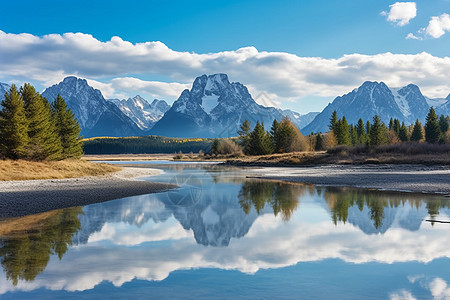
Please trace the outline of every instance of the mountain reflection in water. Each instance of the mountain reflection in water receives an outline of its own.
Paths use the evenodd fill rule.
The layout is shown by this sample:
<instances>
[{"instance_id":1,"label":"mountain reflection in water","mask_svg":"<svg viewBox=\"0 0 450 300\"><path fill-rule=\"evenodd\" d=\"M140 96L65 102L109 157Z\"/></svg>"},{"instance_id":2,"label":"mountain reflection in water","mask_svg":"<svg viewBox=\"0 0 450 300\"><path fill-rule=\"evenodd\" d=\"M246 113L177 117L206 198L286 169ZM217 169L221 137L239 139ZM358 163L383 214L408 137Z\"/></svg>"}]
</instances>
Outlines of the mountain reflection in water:
<instances>
[{"instance_id":1,"label":"mountain reflection in water","mask_svg":"<svg viewBox=\"0 0 450 300\"><path fill-rule=\"evenodd\" d=\"M189 175L180 189L167 193L139 196L86 206L60 210L37 215L0 221L0 257L6 280L16 287L20 282L37 281L35 285L54 289L77 290L90 289L103 280L114 282L125 282L137 277L149 280L162 280L175 270L199 268L235 269L252 274L261 268L280 268L304 261L322 261L329 258L339 258L344 261L363 263L371 260L391 263L397 261L414 261L419 258L409 249L409 255L390 257L378 246L384 243L394 247L418 238L418 232L432 226L423 222L425 218L449 220L450 201L444 197L382 192L349 188L318 187L307 185L249 179L239 170L208 166L192 168L188 166L165 167L166 174L149 179L157 181L171 181L180 171ZM79 280L61 279L61 285L56 287L46 281L44 275L40 282L38 274L44 273L48 264L53 265L48 272L64 277L61 269L68 268ZM440 245L435 252L423 257L423 261L431 261L438 257L448 257L448 247ZM84 278L90 272L80 266L88 261L99 274L97 281ZM390 229L403 231L404 241L386 235ZM193 198L189 202L175 204L174 199L189 194ZM125 256L129 265L123 266L113 258L118 255ZM378 235L371 248L366 239L367 235ZM192 195L191 188L201 182L201 190ZM146 271L138 276L136 267ZM442 225L439 232L450 232ZM11 291L12 286L0 292ZM77 251L70 250L77 245ZM67 261L61 259L68 255ZM81 282L90 282L85 286Z\"/></svg>"}]
</instances>

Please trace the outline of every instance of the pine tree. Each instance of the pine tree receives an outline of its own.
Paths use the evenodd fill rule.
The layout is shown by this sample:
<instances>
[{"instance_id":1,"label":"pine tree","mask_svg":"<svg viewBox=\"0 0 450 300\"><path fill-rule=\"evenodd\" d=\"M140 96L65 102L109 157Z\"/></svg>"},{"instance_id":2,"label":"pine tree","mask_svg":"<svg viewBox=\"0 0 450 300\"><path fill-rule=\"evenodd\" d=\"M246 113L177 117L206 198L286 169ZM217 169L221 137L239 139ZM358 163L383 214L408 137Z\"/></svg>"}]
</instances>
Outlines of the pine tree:
<instances>
[{"instance_id":1,"label":"pine tree","mask_svg":"<svg viewBox=\"0 0 450 300\"><path fill-rule=\"evenodd\" d=\"M418 142L422 140L423 138L422 124L418 121L420 120L416 120L415 124L414 125L410 140L412 141L416 141Z\"/></svg>"},{"instance_id":2,"label":"pine tree","mask_svg":"<svg viewBox=\"0 0 450 300\"><path fill-rule=\"evenodd\" d=\"M357 128L356 128L358 139L358 144L364 145L366 142L366 134L364 126L364 123L362 119L360 118L358 121Z\"/></svg>"},{"instance_id":3,"label":"pine tree","mask_svg":"<svg viewBox=\"0 0 450 300\"><path fill-rule=\"evenodd\" d=\"M337 123L338 121L337 114L336 110L334 110L330 119L330 122L329 127L330 131L334 131L336 128Z\"/></svg>"},{"instance_id":4,"label":"pine tree","mask_svg":"<svg viewBox=\"0 0 450 300\"><path fill-rule=\"evenodd\" d=\"M5 93L5 98L2 102L3 109L0 113L0 151L8 158L14 159L25 158L26 156L29 139L27 134L28 130L28 122L25 113L23 100L18 91L15 85L12 85L9 93Z\"/></svg>"},{"instance_id":5,"label":"pine tree","mask_svg":"<svg viewBox=\"0 0 450 300\"><path fill-rule=\"evenodd\" d=\"M332 114L331 118L330 119L330 123L329 127L337 142L339 145L340 137L341 133L340 132L341 127L340 124L340 119L337 118L337 114L336 109Z\"/></svg>"},{"instance_id":6,"label":"pine tree","mask_svg":"<svg viewBox=\"0 0 450 300\"><path fill-rule=\"evenodd\" d=\"M257 121L257 123L255 127L251 133L250 134L250 141L249 145L250 151L249 155L262 155L271 154L272 152L271 144L270 135L269 133L265 131L263 123L259 123L259 121Z\"/></svg>"},{"instance_id":7,"label":"pine tree","mask_svg":"<svg viewBox=\"0 0 450 300\"><path fill-rule=\"evenodd\" d=\"M284 117L278 125L276 132L276 134L272 139L276 141L276 148L278 152L283 153L299 151L304 151L307 147L307 142L305 138L294 124L290 120L288 117Z\"/></svg>"},{"instance_id":8,"label":"pine tree","mask_svg":"<svg viewBox=\"0 0 450 300\"><path fill-rule=\"evenodd\" d=\"M279 129L280 126L277 120L275 118L274 121L273 121L270 133L271 137L272 147L273 148L275 153L278 153L280 150L279 131L278 133Z\"/></svg>"},{"instance_id":9,"label":"pine tree","mask_svg":"<svg viewBox=\"0 0 450 300\"><path fill-rule=\"evenodd\" d=\"M355 126L351 125L350 126L350 131L351 141L352 145L356 145L359 144L359 138L358 140L357 130Z\"/></svg>"},{"instance_id":10,"label":"pine tree","mask_svg":"<svg viewBox=\"0 0 450 300\"><path fill-rule=\"evenodd\" d=\"M408 129L405 125L403 121L399 131L399 138L402 142L406 142L410 140L409 139Z\"/></svg>"},{"instance_id":11,"label":"pine tree","mask_svg":"<svg viewBox=\"0 0 450 300\"><path fill-rule=\"evenodd\" d=\"M79 136L81 131L80 126L70 109L68 109L66 104L63 98L59 94L52 105L57 130L61 139L62 148L62 158L80 158L83 153L83 146L81 137Z\"/></svg>"},{"instance_id":12,"label":"pine tree","mask_svg":"<svg viewBox=\"0 0 450 300\"><path fill-rule=\"evenodd\" d=\"M387 143L387 129L386 127L378 115L375 115L373 119L373 123L370 130L370 146L374 147L380 145Z\"/></svg>"},{"instance_id":13,"label":"pine tree","mask_svg":"<svg viewBox=\"0 0 450 300\"><path fill-rule=\"evenodd\" d=\"M21 90L21 94L23 98L25 109L25 114L29 123L28 134L29 138L28 155L31 159L38 160L43 160L47 159L51 160L60 159L62 151L61 139L59 138L53 117L52 111L48 101L35 91L34 87L26 83Z\"/></svg>"},{"instance_id":14,"label":"pine tree","mask_svg":"<svg viewBox=\"0 0 450 300\"><path fill-rule=\"evenodd\" d=\"M324 150L324 139L321 133L318 133L316 136L315 146L315 150L317 151L321 151Z\"/></svg>"},{"instance_id":15,"label":"pine tree","mask_svg":"<svg viewBox=\"0 0 450 300\"><path fill-rule=\"evenodd\" d=\"M339 134L337 140L339 145L351 145L352 143L351 139L349 125L344 115L338 122L338 129L339 127L338 134Z\"/></svg>"},{"instance_id":16,"label":"pine tree","mask_svg":"<svg viewBox=\"0 0 450 300\"><path fill-rule=\"evenodd\" d=\"M444 134L448 131L450 126L449 121L449 117L445 117L444 115L441 115L439 119L439 125L442 133Z\"/></svg>"},{"instance_id":17,"label":"pine tree","mask_svg":"<svg viewBox=\"0 0 450 300\"><path fill-rule=\"evenodd\" d=\"M438 118L433 107L431 107L428 114L426 118L425 131L425 138L428 143L432 143L432 144L440 142L439 141L441 136L441 132L439 124Z\"/></svg>"},{"instance_id":18,"label":"pine tree","mask_svg":"<svg viewBox=\"0 0 450 300\"><path fill-rule=\"evenodd\" d=\"M249 154L250 149L249 148L250 135L251 125L249 121L247 120L245 120L240 127L240 130L238 131L239 137L239 143L243 150L245 154Z\"/></svg>"},{"instance_id":19,"label":"pine tree","mask_svg":"<svg viewBox=\"0 0 450 300\"><path fill-rule=\"evenodd\" d=\"M212 156L213 155L217 155L219 152L219 141L216 137L213 141L210 152Z\"/></svg>"},{"instance_id":20,"label":"pine tree","mask_svg":"<svg viewBox=\"0 0 450 300\"><path fill-rule=\"evenodd\" d=\"M394 119L394 124L392 129L393 129L397 136L399 135L401 125L400 124L400 123L398 119Z\"/></svg>"},{"instance_id":21,"label":"pine tree","mask_svg":"<svg viewBox=\"0 0 450 300\"><path fill-rule=\"evenodd\" d=\"M366 134L369 135L370 135L371 125L370 121L368 120L367 119L366 126Z\"/></svg>"}]
</instances>

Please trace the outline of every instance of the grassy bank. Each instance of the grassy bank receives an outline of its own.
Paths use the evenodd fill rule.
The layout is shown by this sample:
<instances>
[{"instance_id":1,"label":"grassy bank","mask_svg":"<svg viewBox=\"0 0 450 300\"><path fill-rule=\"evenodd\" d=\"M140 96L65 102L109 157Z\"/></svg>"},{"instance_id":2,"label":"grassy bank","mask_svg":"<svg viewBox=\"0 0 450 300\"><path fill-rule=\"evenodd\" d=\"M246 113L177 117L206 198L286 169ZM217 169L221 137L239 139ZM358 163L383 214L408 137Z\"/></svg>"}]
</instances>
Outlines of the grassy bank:
<instances>
[{"instance_id":1,"label":"grassy bank","mask_svg":"<svg viewBox=\"0 0 450 300\"><path fill-rule=\"evenodd\" d=\"M356 165L363 164L413 164L436 165L450 165L450 146L446 145L414 144L406 144L389 145L381 146L376 148L339 146L326 151L314 152L299 152L258 156L246 156L234 158L227 158L226 163L230 165L249 166L284 166L334 164L352 164Z\"/></svg>"},{"instance_id":2,"label":"grassy bank","mask_svg":"<svg viewBox=\"0 0 450 300\"><path fill-rule=\"evenodd\" d=\"M90 162L83 160L44 161L42 162L38 162L22 160L0 160L0 181L19 180L53 179L73 178L87 176L96 176L103 175L121 170L122 168L106 164L99 164Z\"/></svg>"}]
</instances>

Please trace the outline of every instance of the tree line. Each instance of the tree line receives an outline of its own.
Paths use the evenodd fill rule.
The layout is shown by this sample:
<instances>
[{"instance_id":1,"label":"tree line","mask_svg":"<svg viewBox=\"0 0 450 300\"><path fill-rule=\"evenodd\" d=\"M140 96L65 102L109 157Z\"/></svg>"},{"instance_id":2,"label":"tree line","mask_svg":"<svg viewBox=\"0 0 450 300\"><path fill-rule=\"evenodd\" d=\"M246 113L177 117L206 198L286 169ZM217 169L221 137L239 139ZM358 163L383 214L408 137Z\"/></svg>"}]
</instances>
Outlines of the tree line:
<instances>
[{"instance_id":1,"label":"tree line","mask_svg":"<svg viewBox=\"0 0 450 300\"><path fill-rule=\"evenodd\" d=\"M87 154L121 154L125 153L138 154L161 153L175 153L180 151L184 153L195 152L209 152L213 140L204 138L205 139L197 138L190 139L176 138L171 138L155 136L143 136L141 137L107 138L93 138L84 140L84 152Z\"/></svg>"},{"instance_id":2,"label":"tree line","mask_svg":"<svg viewBox=\"0 0 450 300\"><path fill-rule=\"evenodd\" d=\"M82 140L80 136L80 126L71 110L67 108L65 101L59 94L52 104L45 98L40 95L31 84L26 83L18 90L16 86L12 85L10 91L4 94L5 98L1 103L2 108L0 112L0 158L36 160L36 161L47 160L60 160L70 158L80 158L83 153L83 148Z\"/></svg>"},{"instance_id":3,"label":"tree line","mask_svg":"<svg viewBox=\"0 0 450 300\"><path fill-rule=\"evenodd\" d=\"M264 124L258 121L257 122L253 130L251 130L251 124L247 119L243 122L238 133L239 136L236 144L232 140L228 139L221 140L215 139L211 148L211 154L230 154L233 152L240 151L247 155L264 155L276 153L284 153L308 150L308 142L297 127L292 123L288 117L285 117L279 122L275 119L272 124L270 131L265 130Z\"/></svg>"},{"instance_id":4,"label":"tree line","mask_svg":"<svg viewBox=\"0 0 450 300\"><path fill-rule=\"evenodd\" d=\"M377 114L373 118L373 122L367 121L365 124L361 117L356 125L349 124L344 116L338 119L336 111L334 111L330 119L330 125L329 125L331 136L327 137L332 140L327 142L329 144L354 146L357 145L366 145L372 147L387 144L393 144L401 142L426 142L432 144L450 144L450 117L442 115L439 117L436 113L433 107L431 107L427 116L425 126L418 120L413 124L406 126L404 122L400 123L398 119L391 119L387 126ZM323 150L317 148L325 148L324 144L320 142L316 144L316 150ZM316 135L316 140L324 140L323 135L319 134Z\"/></svg>"}]
</instances>

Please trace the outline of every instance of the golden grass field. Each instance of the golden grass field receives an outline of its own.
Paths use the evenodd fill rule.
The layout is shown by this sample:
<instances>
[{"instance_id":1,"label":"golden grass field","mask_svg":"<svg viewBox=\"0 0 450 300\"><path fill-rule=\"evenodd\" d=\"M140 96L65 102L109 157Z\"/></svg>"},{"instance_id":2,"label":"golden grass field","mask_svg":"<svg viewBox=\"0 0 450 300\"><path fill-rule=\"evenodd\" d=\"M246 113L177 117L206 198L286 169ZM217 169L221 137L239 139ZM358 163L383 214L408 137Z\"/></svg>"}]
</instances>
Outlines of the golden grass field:
<instances>
[{"instance_id":1,"label":"golden grass field","mask_svg":"<svg viewBox=\"0 0 450 300\"><path fill-rule=\"evenodd\" d=\"M82 159L80 160L46 161L38 162L22 160L0 160L0 181L19 180L53 179L73 178L87 176L97 176L120 171L120 167L107 164L103 164L93 163Z\"/></svg>"}]
</instances>

